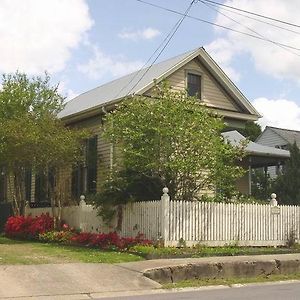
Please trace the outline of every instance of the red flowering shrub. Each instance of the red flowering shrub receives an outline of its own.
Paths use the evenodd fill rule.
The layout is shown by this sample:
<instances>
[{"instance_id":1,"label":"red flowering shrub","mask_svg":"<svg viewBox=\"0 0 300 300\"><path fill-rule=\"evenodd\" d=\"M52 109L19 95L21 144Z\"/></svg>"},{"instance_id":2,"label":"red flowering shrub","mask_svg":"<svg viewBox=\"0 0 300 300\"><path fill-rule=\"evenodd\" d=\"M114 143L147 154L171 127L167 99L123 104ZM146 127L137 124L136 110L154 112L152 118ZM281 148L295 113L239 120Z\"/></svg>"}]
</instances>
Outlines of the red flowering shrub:
<instances>
[{"instance_id":1,"label":"red flowering shrub","mask_svg":"<svg viewBox=\"0 0 300 300\"><path fill-rule=\"evenodd\" d=\"M34 217L28 216L27 217L23 216L13 216L9 217L5 225L4 231L6 236L19 238L32 239L37 238L40 233L44 233L48 231L53 230L53 218L48 214L43 214L39 216Z\"/></svg>"},{"instance_id":2,"label":"red flowering shrub","mask_svg":"<svg viewBox=\"0 0 300 300\"><path fill-rule=\"evenodd\" d=\"M152 245L152 241L143 238L143 235L139 234L134 238L123 238L119 236L116 232L111 232L106 234L104 233L90 233L82 232L72 237L71 240L72 243L87 246L94 247L98 247L102 249L127 249L138 244L141 245Z\"/></svg>"},{"instance_id":3,"label":"red flowering shrub","mask_svg":"<svg viewBox=\"0 0 300 300\"><path fill-rule=\"evenodd\" d=\"M139 233L135 238L127 237L120 237L116 232L104 233L94 233L84 232L78 233L72 228L65 224L62 225L62 231L57 231L53 230L53 219L48 213L33 217L29 216L25 217L23 216L9 217L5 225L5 234L10 237L26 239L39 239L40 241L72 244L103 249L112 249L119 250L128 249L136 245L152 245L152 241L145 239L143 235Z\"/></svg>"}]
</instances>

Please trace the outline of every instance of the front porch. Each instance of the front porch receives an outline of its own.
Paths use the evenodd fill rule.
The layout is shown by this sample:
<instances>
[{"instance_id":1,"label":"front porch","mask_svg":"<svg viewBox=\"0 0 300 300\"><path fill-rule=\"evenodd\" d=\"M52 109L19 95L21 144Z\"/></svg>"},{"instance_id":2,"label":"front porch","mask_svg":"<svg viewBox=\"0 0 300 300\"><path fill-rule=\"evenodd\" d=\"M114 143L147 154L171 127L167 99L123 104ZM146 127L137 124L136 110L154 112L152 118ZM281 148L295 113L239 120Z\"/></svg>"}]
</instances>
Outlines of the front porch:
<instances>
[{"instance_id":1,"label":"front porch","mask_svg":"<svg viewBox=\"0 0 300 300\"><path fill-rule=\"evenodd\" d=\"M280 149L273 147L266 146L250 141L245 148L246 155L241 162L241 166L247 170L244 176L240 178L237 182L237 190L243 194L251 195L252 193L251 189L252 181L252 170L257 168L263 169L267 176L267 167L279 167L285 164L286 160L289 159L290 155L289 151ZM234 146L238 146L247 139L237 131L230 131L222 133L222 134L226 141Z\"/></svg>"}]
</instances>

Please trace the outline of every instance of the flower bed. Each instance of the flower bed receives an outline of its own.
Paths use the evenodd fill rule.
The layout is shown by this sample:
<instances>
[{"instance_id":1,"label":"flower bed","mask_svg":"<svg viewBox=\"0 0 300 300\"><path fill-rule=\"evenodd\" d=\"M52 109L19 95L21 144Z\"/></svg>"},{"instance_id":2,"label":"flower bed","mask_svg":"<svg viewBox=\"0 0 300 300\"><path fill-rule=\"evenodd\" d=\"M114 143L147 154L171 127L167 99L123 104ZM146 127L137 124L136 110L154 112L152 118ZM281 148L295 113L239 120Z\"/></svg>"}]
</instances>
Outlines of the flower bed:
<instances>
[{"instance_id":1,"label":"flower bed","mask_svg":"<svg viewBox=\"0 0 300 300\"><path fill-rule=\"evenodd\" d=\"M66 224L63 224L61 230L53 230L53 218L48 215L50 214L41 214L43 215L32 218L31 216L24 217L24 216L9 217L5 226L5 235L12 238L33 239L43 242L50 242L76 245L111 250L126 250L137 245L151 245L153 244L151 240L144 239L143 234L138 234L135 238L127 237L120 237L117 232L103 233L99 233L79 232L70 227Z\"/></svg>"}]
</instances>

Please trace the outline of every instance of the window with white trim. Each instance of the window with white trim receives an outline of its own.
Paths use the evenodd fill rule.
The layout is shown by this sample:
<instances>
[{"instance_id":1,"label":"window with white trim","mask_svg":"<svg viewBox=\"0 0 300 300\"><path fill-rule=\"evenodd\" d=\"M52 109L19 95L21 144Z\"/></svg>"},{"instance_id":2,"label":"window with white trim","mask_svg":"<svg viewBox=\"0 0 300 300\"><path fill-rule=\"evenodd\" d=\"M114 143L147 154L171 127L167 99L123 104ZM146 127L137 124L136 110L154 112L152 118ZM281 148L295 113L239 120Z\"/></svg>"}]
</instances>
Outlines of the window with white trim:
<instances>
[{"instance_id":1,"label":"window with white trim","mask_svg":"<svg viewBox=\"0 0 300 300\"><path fill-rule=\"evenodd\" d=\"M187 73L187 91L189 96L193 96L198 98L201 99L201 75L193 73Z\"/></svg>"}]
</instances>

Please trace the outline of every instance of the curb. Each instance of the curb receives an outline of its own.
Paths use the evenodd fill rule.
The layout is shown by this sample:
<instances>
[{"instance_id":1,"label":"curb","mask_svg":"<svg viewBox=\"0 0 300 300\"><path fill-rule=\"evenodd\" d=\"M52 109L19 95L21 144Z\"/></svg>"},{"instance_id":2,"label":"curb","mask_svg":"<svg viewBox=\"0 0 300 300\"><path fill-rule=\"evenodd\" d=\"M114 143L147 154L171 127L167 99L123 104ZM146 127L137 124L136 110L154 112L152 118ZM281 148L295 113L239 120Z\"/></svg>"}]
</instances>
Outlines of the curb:
<instances>
[{"instance_id":1,"label":"curb","mask_svg":"<svg viewBox=\"0 0 300 300\"><path fill-rule=\"evenodd\" d=\"M255 277L263 275L267 276L273 274L291 274L300 273L300 259L292 259L288 260L284 259L272 259L270 260L260 261L256 260L240 261L222 262L210 263L206 262L192 263L148 269L143 272L144 276L163 284L166 283L173 283L185 280L198 279L215 279L217 278L224 279L236 277Z\"/></svg>"}]
</instances>

